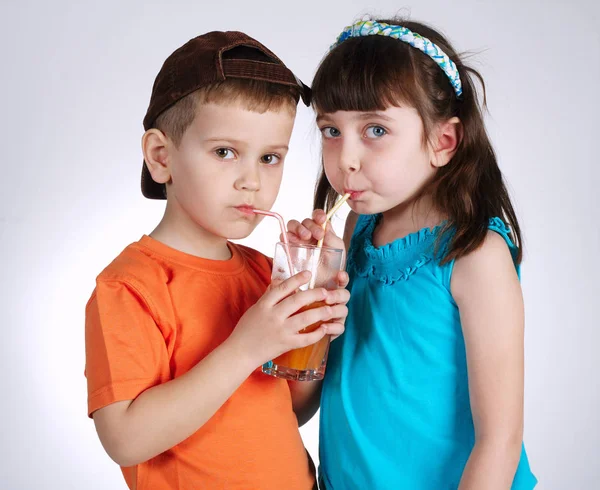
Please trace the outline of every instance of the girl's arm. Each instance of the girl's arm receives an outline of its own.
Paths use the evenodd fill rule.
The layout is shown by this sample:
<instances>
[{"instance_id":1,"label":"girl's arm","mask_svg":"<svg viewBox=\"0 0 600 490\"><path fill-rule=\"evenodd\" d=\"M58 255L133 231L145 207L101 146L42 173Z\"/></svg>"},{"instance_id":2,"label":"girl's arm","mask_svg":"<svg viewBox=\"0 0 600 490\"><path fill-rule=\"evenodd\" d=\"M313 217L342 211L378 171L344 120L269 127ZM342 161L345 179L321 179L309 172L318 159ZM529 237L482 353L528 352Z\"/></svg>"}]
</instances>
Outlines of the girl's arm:
<instances>
[{"instance_id":1,"label":"girl's arm","mask_svg":"<svg viewBox=\"0 0 600 490\"><path fill-rule=\"evenodd\" d=\"M302 426L311 419L319 408L322 385L322 381L302 382L288 381L290 389L293 408L298 420L298 425ZM290 240L297 243L303 241L301 235L303 227L311 233L307 237L307 242L320 238L322 234L315 238L312 234L314 230L317 234L321 226L312 220L306 220L301 224L295 220L288 223L288 236ZM358 215L351 211L346 220L343 239L346 251L348 251L351 237L357 221ZM348 283L347 275L344 273L339 277L338 282L340 288L344 288ZM347 291L345 289L341 292L345 301L348 301ZM327 245L334 246L339 246L334 243L327 242ZM335 332L338 335L343 332L343 324L340 332ZM340 319L342 324L344 319Z\"/></svg>"},{"instance_id":2,"label":"girl's arm","mask_svg":"<svg viewBox=\"0 0 600 490\"><path fill-rule=\"evenodd\" d=\"M297 418L299 427L303 425L313 417L320 405L321 381L314 381L310 382L302 381L288 381L292 400L292 406ZM349 292L344 288L348 283L347 278L347 274L343 273L338 278L338 289L333 291L329 291L326 299L326 303L337 308L335 309L340 312L342 316L335 318L324 323L327 334L335 338L344 332L344 324L347 313L346 303L349 301Z\"/></svg>"},{"instance_id":3,"label":"girl's arm","mask_svg":"<svg viewBox=\"0 0 600 490\"><path fill-rule=\"evenodd\" d=\"M463 473L459 490L484 489L489 490L510 489L520 459L523 433L524 349L524 313L522 292L510 252L503 238L496 233L490 231L479 249L456 261L451 282L451 292L459 308L466 349L470 398L475 431L475 444Z\"/></svg>"},{"instance_id":4,"label":"girl's arm","mask_svg":"<svg viewBox=\"0 0 600 490\"><path fill-rule=\"evenodd\" d=\"M288 381L292 400L292 406L297 418L299 428L306 423L312 418L319 408L320 402L320 397L322 386L322 381Z\"/></svg>"}]
</instances>

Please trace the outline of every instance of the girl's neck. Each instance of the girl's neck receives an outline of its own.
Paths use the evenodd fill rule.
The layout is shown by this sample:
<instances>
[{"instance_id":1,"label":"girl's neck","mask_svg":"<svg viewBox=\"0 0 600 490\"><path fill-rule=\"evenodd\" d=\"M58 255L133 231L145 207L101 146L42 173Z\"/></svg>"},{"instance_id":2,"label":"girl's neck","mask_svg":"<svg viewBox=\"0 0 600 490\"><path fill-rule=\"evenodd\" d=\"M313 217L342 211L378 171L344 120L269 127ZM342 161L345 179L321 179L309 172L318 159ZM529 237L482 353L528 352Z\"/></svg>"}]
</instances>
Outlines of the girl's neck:
<instances>
[{"instance_id":1,"label":"girl's neck","mask_svg":"<svg viewBox=\"0 0 600 490\"><path fill-rule=\"evenodd\" d=\"M446 219L445 214L436 209L430 196L427 195L409 203L404 203L382 213L381 219L377 225L373 235L373 244L376 246L382 246L393 241L425 228L431 229L437 226Z\"/></svg>"}]
</instances>

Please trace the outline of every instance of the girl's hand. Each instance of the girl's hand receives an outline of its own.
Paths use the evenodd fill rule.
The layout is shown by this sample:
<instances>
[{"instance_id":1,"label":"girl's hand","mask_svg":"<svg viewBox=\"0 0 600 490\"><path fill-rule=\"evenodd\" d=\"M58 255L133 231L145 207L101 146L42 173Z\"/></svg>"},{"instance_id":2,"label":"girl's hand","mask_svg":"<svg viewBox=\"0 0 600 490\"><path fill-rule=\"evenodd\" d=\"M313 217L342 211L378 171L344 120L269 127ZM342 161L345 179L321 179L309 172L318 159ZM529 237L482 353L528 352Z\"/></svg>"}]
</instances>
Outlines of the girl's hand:
<instances>
[{"instance_id":1,"label":"girl's hand","mask_svg":"<svg viewBox=\"0 0 600 490\"><path fill-rule=\"evenodd\" d=\"M307 218L301 223L296 220L289 221L287 227L288 232L287 235L290 243L309 244L314 245L323 237L323 246L345 250L344 241L334 233L331 223L328 221L325 232L322 227L326 220L326 215L325 211L321 209L313 210L312 218ZM346 305L349 299L349 292L345 289L349 282L348 274L344 271L341 271L337 274L336 281L340 295L337 301L330 302L328 297L327 304L339 304ZM346 316L345 315L331 322L328 328L333 340L343 333L344 329L344 324ZM329 291L330 296L336 291ZM345 262L344 257L342 268L344 268Z\"/></svg>"},{"instance_id":2,"label":"girl's hand","mask_svg":"<svg viewBox=\"0 0 600 490\"><path fill-rule=\"evenodd\" d=\"M332 248L345 249L344 243L341 238L336 236L330 222L328 222L325 232L322 227L326 220L326 215L325 211L321 209L313 210L312 218L303 219L302 224L296 220L289 221L287 227L288 232L287 235L290 243L315 244L323 238L323 245Z\"/></svg>"}]
</instances>

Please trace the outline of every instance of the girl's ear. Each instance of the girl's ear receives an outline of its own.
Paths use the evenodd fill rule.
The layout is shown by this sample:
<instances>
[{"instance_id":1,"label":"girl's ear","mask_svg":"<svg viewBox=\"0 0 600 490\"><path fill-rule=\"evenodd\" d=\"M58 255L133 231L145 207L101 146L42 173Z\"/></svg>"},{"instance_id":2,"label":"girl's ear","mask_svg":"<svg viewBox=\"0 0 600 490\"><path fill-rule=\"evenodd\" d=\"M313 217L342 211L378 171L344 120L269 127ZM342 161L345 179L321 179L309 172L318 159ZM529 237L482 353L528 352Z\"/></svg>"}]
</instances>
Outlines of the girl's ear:
<instances>
[{"instance_id":1,"label":"girl's ear","mask_svg":"<svg viewBox=\"0 0 600 490\"><path fill-rule=\"evenodd\" d=\"M167 137L162 131L153 128L146 131L142 137L142 149L145 163L154 181L160 184L164 184L170 182L171 178L171 174L169 164L169 159L168 146L169 142Z\"/></svg>"},{"instance_id":2,"label":"girl's ear","mask_svg":"<svg viewBox=\"0 0 600 490\"><path fill-rule=\"evenodd\" d=\"M458 117L453 117L448 120L438 125L435 132L434 143L432 146L432 155L431 164L435 167L442 167L449 163L456 152L458 146L462 139L463 133L463 128L462 123Z\"/></svg>"}]
</instances>

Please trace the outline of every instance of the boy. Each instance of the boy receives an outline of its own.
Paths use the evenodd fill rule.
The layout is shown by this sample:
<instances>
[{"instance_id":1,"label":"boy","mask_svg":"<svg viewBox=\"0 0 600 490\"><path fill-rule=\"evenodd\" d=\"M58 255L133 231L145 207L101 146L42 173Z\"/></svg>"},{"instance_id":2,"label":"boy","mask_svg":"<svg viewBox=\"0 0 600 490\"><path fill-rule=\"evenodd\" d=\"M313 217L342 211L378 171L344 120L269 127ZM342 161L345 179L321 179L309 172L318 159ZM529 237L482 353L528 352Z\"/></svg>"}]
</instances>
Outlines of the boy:
<instances>
[{"instance_id":1,"label":"boy","mask_svg":"<svg viewBox=\"0 0 600 490\"><path fill-rule=\"evenodd\" d=\"M247 237L261 220L251 208L270 209L277 197L299 97L308 105L310 92L272 52L251 37L239 32L212 32L190 40L166 60L155 81L147 114L144 118L142 192L147 198L167 200L164 216L152 234L129 246L101 273L86 309L86 373L88 380L88 409L105 450L120 466L130 489L313 489L316 475L299 436L298 420L304 421L315 410L310 401L315 385L289 383L260 373L260 365L286 351L315 342L324 335L342 333L348 295L345 289L295 291L309 280L310 273L299 274L269 289L271 261L256 251L227 241ZM329 306L293 315L303 306L323 298ZM319 320L327 323L312 334L298 334L299 330Z\"/></svg>"}]
</instances>

